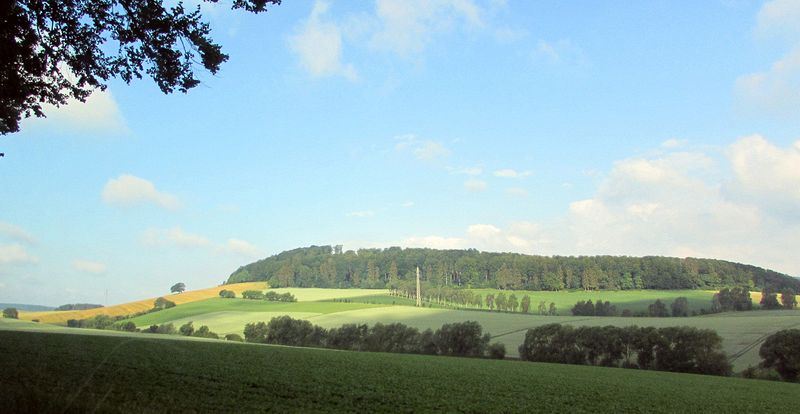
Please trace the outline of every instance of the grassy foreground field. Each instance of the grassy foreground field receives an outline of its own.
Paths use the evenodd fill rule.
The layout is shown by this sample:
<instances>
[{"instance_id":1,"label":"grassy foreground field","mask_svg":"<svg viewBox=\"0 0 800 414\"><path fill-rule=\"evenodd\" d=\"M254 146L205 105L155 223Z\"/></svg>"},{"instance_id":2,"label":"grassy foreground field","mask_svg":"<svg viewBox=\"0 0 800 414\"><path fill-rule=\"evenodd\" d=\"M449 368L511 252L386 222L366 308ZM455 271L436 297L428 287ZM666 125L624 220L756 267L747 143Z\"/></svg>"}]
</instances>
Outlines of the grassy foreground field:
<instances>
[{"instance_id":1,"label":"grassy foreground field","mask_svg":"<svg viewBox=\"0 0 800 414\"><path fill-rule=\"evenodd\" d=\"M160 340L144 337L70 335L0 330L0 403L7 412L230 412L261 411L296 412L626 412L744 412L760 410L775 403L775 395L798 395L800 385L706 376L578 366L411 355L349 352L207 341Z\"/></svg>"}]
</instances>

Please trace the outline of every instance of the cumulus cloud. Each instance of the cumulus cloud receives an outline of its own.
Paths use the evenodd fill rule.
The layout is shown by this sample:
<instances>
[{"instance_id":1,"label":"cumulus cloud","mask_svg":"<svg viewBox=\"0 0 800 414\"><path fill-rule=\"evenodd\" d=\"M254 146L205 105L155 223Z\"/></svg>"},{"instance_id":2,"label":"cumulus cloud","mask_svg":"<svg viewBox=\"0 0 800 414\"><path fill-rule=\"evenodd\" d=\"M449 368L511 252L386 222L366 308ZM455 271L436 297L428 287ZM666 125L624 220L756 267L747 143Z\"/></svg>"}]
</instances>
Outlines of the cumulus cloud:
<instances>
[{"instance_id":1,"label":"cumulus cloud","mask_svg":"<svg viewBox=\"0 0 800 414\"><path fill-rule=\"evenodd\" d=\"M371 210L363 210L359 211L354 211L347 214L348 217L365 218L369 217L373 217L375 214L375 212Z\"/></svg>"},{"instance_id":2,"label":"cumulus cloud","mask_svg":"<svg viewBox=\"0 0 800 414\"><path fill-rule=\"evenodd\" d=\"M352 64L345 64L342 60L342 36L340 26L324 19L329 7L328 3L323 1L316 1L309 16L297 33L289 37L288 41L290 49L297 55L303 68L313 77L340 76L354 82L358 77L355 68Z\"/></svg>"},{"instance_id":3,"label":"cumulus cloud","mask_svg":"<svg viewBox=\"0 0 800 414\"><path fill-rule=\"evenodd\" d=\"M123 174L116 178L110 179L103 188L102 195L104 202L110 205L126 206L130 206L142 204L153 204L165 209L172 210L178 208L179 204L178 198L175 195L157 190L153 183L145 179L127 174Z\"/></svg>"},{"instance_id":4,"label":"cumulus cloud","mask_svg":"<svg viewBox=\"0 0 800 414\"><path fill-rule=\"evenodd\" d=\"M800 39L800 12L800 2L793 0L774 0L765 3L760 10L757 17L756 35L767 37L775 36L786 37L792 40L796 40Z\"/></svg>"},{"instance_id":5,"label":"cumulus cloud","mask_svg":"<svg viewBox=\"0 0 800 414\"><path fill-rule=\"evenodd\" d=\"M72 267L76 270L82 272L91 274L98 275L105 273L108 267L103 263L85 260L74 260L72 263Z\"/></svg>"},{"instance_id":6,"label":"cumulus cloud","mask_svg":"<svg viewBox=\"0 0 800 414\"><path fill-rule=\"evenodd\" d=\"M29 264L37 263L39 259L28 252L25 247L17 243L9 244L0 245L0 265Z\"/></svg>"},{"instance_id":7,"label":"cumulus cloud","mask_svg":"<svg viewBox=\"0 0 800 414\"><path fill-rule=\"evenodd\" d=\"M197 234L190 233L185 231L179 227L175 227L168 229L158 229L154 228L148 229L143 233L141 239L143 244L153 247L172 245L183 248L193 248L210 246L211 242L207 237Z\"/></svg>"},{"instance_id":8,"label":"cumulus cloud","mask_svg":"<svg viewBox=\"0 0 800 414\"><path fill-rule=\"evenodd\" d=\"M531 175L533 173L530 171L519 171L512 169L502 169L494 171L494 177L507 178L523 178Z\"/></svg>"},{"instance_id":9,"label":"cumulus cloud","mask_svg":"<svg viewBox=\"0 0 800 414\"><path fill-rule=\"evenodd\" d=\"M56 127L60 129L66 129L89 133L108 134L120 134L128 131L125 121L111 91L105 91L95 90L84 103L71 98L66 104L59 107L47 104L42 107L47 118L30 118L28 122L35 126L39 125Z\"/></svg>"},{"instance_id":10,"label":"cumulus cloud","mask_svg":"<svg viewBox=\"0 0 800 414\"><path fill-rule=\"evenodd\" d=\"M800 45L771 65L770 70L748 74L737 78L735 86L736 92L741 102L745 107L780 115L795 115L800 109Z\"/></svg>"},{"instance_id":11,"label":"cumulus cloud","mask_svg":"<svg viewBox=\"0 0 800 414\"><path fill-rule=\"evenodd\" d=\"M8 223L4 222L0 222L0 236L7 238L11 240L28 244L34 244L35 240L33 236L25 230L18 226Z\"/></svg>"},{"instance_id":12,"label":"cumulus cloud","mask_svg":"<svg viewBox=\"0 0 800 414\"><path fill-rule=\"evenodd\" d=\"M800 141L788 147L776 146L763 137L755 135L737 139L721 154L715 152L669 151L656 156L625 159L615 163L591 197L572 202L563 216L548 222L518 222L500 226L488 223L471 225L460 235L434 235L407 238L416 245L431 247L446 245L451 247L550 255L655 255L709 257L753 264L800 276L800 264L796 259L795 246L800 245L800 161Z\"/></svg>"},{"instance_id":13,"label":"cumulus cloud","mask_svg":"<svg viewBox=\"0 0 800 414\"><path fill-rule=\"evenodd\" d=\"M464 188L471 192L480 192L484 191L489 187L485 181L476 179L471 179L464 182Z\"/></svg>"},{"instance_id":14,"label":"cumulus cloud","mask_svg":"<svg viewBox=\"0 0 800 414\"><path fill-rule=\"evenodd\" d=\"M227 240L225 244L221 247L224 251L235 254L248 257L256 257L260 256L260 252L258 248L254 245L247 241L239 239L232 238Z\"/></svg>"},{"instance_id":15,"label":"cumulus cloud","mask_svg":"<svg viewBox=\"0 0 800 414\"><path fill-rule=\"evenodd\" d=\"M454 27L458 26L469 29L483 26L483 10L471 0L408 0L404 1L386 0L377 0L376 5L376 14L379 29L371 36L370 44L377 49L392 51L403 57L422 52L431 41L435 34L451 31Z\"/></svg>"},{"instance_id":16,"label":"cumulus cloud","mask_svg":"<svg viewBox=\"0 0 800 414\"><path fill-rule=\"evenodd\" d=\"M417 160L424 161L433 161L450 156L450 150L444 146L441 142L437 141L419 139L415 134L406 134L395 137L395 149L400 152L410 152Z\"/></svg>"}]
</instances>

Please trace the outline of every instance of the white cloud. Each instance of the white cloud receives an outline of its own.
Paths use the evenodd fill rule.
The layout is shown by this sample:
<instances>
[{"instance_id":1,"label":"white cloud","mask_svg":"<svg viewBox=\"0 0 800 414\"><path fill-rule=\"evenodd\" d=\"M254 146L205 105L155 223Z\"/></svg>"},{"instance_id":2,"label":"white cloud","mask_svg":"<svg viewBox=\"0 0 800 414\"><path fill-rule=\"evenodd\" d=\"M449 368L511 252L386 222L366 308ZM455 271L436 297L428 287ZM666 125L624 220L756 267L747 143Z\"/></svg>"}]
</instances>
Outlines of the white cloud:
<instances>
[{"instance_id":1,"label":"white cloud","mask_svg":"<svg viewBox=\"0 0 800 414\"><path fill-rule=\"evenodd\" d=\"M583 65L586 60L583 50L579 47L573 44L570 39L561 39L554 42L550 42L540 39L532 55L535 62L544 62L551 65Z\"/></svg>"},{"instance_id":2,"label":"white cloud","mask_svg":"<svg viewBox=\"0 0 800 414\"><path fill-rule=\"evenodd\" d=\"M485 191L488 186L486 182L482 180L471 179L464 182L464 188L472 192L478 192Z\"/></svg>"},{"instance_id":3,"label":"white cloud","mask_svg":"<svg viewBox=\"0 0 800 414\"><path fill-rule=\"evenodd\" d=\"M779 60L773 63L769 70L741 76L736 80L735 87L738 99L746 108L781 115L796 115L800 109L800 45Z\"/></svg>"},{"instance_id":4,"label":"white cloud","mask_svg":"<svg viewBox=\"0 0 800 414\"><path fill-rule=\"evenodd\" d=\"M375 214L375 212L371 210L364 210L360 211L354 211L347 214L348 217L365 218L369 217L373 217Z\"/></svg>"},{"instance_id":5,"label":"white cloud","mask_svg":"<svg viewBox=\"0 0 800 414\"><path fill-rule=\"evenodd\" d=\"M123 117L113 96L109 90L103 91L95 90L84 103L71 98L66 104L59 107L48 105L43 105L43 110L47 118L43 119L37 119L31 118L32 125L50 126L90 133L113 134L126 133L128 130Z\"/></svg>"},{"instance_id":6,"label":"white cloud","mask_svg":"<svg viewBox=\"0 0 800 414\"><path fill-rule=\"evenodd\" d=\"M107 268L105 264L98 262L83 260L75 260L71 263L73 268L79 271L96 275L102 274L106 272Z\"/></svg>"},{"instance_id":7,"label":"white cloud","mask_svg":"<svg viewBox=\"0 0 800 414\"><path fill-rule=\"evenodd\" d=\"M512 169L502 169L494 171L494 177L507 178L523 178L531 175L533 173L530 171L519 171Z\"/></svg>"},{"instance_id":8,"label":"white cloud","mask_svg":"<svg viewBox=\"0 0 800 414\"><path fill-rule=\"evenodd\" d=\"M142 178L127 174L124 174L114 179L110 179L106 184L102 192L102 197L105 203L110 205L129 206L150 203L169 210L174 210L180 205L177 197L169 193L158 191L152 182Z\"/></svg>"},{"instance_id":9,"label":"white cloud","mask_svg":"<svg viewBox=\"0 0 800 414\"><path fill-rule=\"evenodd\" d=\"M27 264L37 263L39 260L38 258L29 254L23 246L17 243L12 244L0 245L0 265Z\"/></svg>"},{"instance_id":10,"label":"white cloud","mask_svg":"<svg viewBox=\"0 0 800 414\"><path fill-rule=\"evenodd\" d=\"M756 33L761 36L784 36L796 40L800 35L800 6L800 2L796 0L774 0L765 3L760 10L757 17Z\"/></svg>"},{"instance_id":11,"label":"white cloud","mask_svg":"<svg viewBox=\"0 0 800 414\"><path fill-rule=\"evenodd\" d=\"M518 187L512 187L506 189L506 193L509 195L517 197L525 197L529 195L529 193L526 189Z\"/></svg>"},{"instance_id":12,"label":"white cloud","mask_svg":"<svg viewBox=\"0 0 800 414\"><path fill-rule=\"evenodd\" d=\"M794 210L800 209L800 141L795 142L793 147L782 149L770 143L760 135L753 135L740 139L728 148L728 155L736 180L725 188L738 196L744 195L769 205L784 206Z\"/></svg>"},{"instance_id":13,"label":"white cloud","mask_svg":"<svg viewBox=\"0 0 800 414\"><path fill-rule=\"evenodd\" d=\"M342 63L342 36L340 27L334 23L323 20L329 8L328 2L316 1L309 17L297 33L289 37L288 41L290 49L299 57L301 65L312 77L341 76L351 81L357 80L358 76L354 66Z\"/></svg>"},{"instance_id":14,"label":"white cloud","mask_svg":"<svg viewBox=\"0 0 800 414\"><path fill-rule=\"evenodd\" d=\"M222 246L223 250L227 252L249 257L256 257L260 256L259 249L254 245L247 241L239 239L231 238Z\"/></svg>"},{"instance_id":15,"label":"white cloud","mask_svg":"<svg viewBox=\"0 0 800 414\"><path fill-rule=\"evenodd\" d=\"M370 43L375 48L394 52L402 56L407 56L422 52L430 42L436 33L450 32L456 25L469 29L483 26L483 11L471 0L408 0L404 1L388 0L376 0L376 13L380 28L372 37Z\"/></svg>"},{"instance_id":16,"label":"white cloud","mask_svg":"<svg viewBox=\"0 0 800 414\"><path fill-rule=\"evenodd\" d=\"M22 228L12 224L4 222L0 222L0 236L3 236L12 240L28 244L34 244L35 240L33 236Z\"/></svg>"},{"instance_id":17,"label":"white cloud","mask_svg":"<svg viewBox=\"0 0 800 414\"><path fill-rule=\"evenodd\" d=\"M416 204L412 201L407 201L403 203L402 202L401 207L405 208L409 208L414 206Z\"/></svg>"},{"instance_id":18,"label":"white cloud","mask_svg":"<svg viewBox=\"0 0 800 414\"><path fill-rule=\"evenodd\" d=\"M142 243L148 246L157 247L171 245L183 248L189 248L206 247L211 245L211 241L207 237L197 234L190 233L185 231L179 227L174 227L169 229L160 229L152 228L144 231L141 238Z\"/></svg>"},{"instance_id":19,"label":"white cloud","mask_svg":"<svg viewBox=\"0 0 800 414\"><path fill-rule=\"evenodd\" d=\"M672 149L684 146L688 143L688 140L684 139L671 138L666 140L661 143L661 147L668 149Z\"/></svg>"},{"instance_id":20,"label":"white cloud","mask_svg":"<svg viewBox=\"0 0 800 414\"><path fill-rule=\"evenodd\" d=\"M450 150L444 146L441 142L430 140L419 140L415 134L406 134L393 138L398 142L394 145L396 150L402 152L411 152L417 160L424 161L433 161L450 156Z\"/></svg>"},{"instance_id":21,"label":"white cloud","mask_svg":"<svg viewBox=\"0 0 800 414\"><path fill-rule=\"evenodd\" d=\"M626 159L615 162L592 197L572 202L563 217L542 223L520 222L501 227L486 223L469 226L463 235L432 235L422 238L410 237L418 246L446 245L451 247L550 255L589 255L600 254L640 256L655 255L709 257L752 264L800 276L800 263L796 259L796 246L800 246L800 142L786 147L778 147L759 135L740 138L730 144L724 153L674 151L651 157Z\"/></svg>"}]
</instances>

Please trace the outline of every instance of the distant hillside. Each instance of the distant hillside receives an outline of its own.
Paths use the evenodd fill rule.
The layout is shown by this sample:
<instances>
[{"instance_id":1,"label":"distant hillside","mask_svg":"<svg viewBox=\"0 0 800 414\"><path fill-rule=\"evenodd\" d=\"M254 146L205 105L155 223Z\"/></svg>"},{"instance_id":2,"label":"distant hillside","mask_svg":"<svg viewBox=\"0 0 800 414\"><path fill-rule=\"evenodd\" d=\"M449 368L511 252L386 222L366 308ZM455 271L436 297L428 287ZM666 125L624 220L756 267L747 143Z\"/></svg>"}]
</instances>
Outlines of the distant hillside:
<instances>
[{"instance_id":1,"label":"distant hillside","mask_svg":"<svg viewBox=\"0 0 800 414\"><path fill-rule=\"evenodd\" d=\"M420 267L422 280L428 285L445 285L477 288L482 287L506 289L550 290L573 289L715 289L721 287L739 285L750 286L755 291L766 287L776 290L790 288L800 292L800 280L771 270L749 265L713 259L681 258L651 256L645 257L610 256L552 257L505 253L489 253L476 250L444 250L411 248L363 249L343 252L340 246L312 246L283 252L239 268L229 276L228 283L252 281L268 281L272 287L336 287L403 288L414 282L416 265Z\"/></svg>"},{"instance_id":2,"label":"distant hillside","mask_svg":"<svg viewBox=\"0 0 800 414\"><path fill-rule=\"evenodd\" d=\"M40 305L22 304L10 303L0 303L0 309L11 308L16 308L17 310L35 312L50 311L56 309L52 307Z\"/></svg>"}]
</instances>

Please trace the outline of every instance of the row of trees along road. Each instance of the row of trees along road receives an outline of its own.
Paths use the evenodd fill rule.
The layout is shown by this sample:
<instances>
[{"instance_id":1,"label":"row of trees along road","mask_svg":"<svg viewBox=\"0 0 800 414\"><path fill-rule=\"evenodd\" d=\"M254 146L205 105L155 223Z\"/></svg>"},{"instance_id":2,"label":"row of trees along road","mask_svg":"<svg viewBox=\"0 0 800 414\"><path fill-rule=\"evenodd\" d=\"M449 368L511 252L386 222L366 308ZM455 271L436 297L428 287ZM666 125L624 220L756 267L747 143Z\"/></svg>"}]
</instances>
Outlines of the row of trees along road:
<instances>
[{"instance_id":1,"label":"row of trees along road","mask_svg":"<svg viewBox=\"0 0 800 414\"><path fill-rule=\"evenodd\" d=\"M227 282L268 281L272 287L340 287L385 288L402 291L414 290L416 266L420 266L423 291L440 286L454 287L541 290L582 289L588 290L607 289L714 289L730 286L749 286L760 289L765 287L778 291L788 287L800 292L800 280L773 271L738 263L709 259L657 257L615 257L611 256L551 257L526 255L511 253L492 253L475 250L445 250L391 247L386 249L364 249L345 251L339 246L313 246L287 251L241 267L231 274Z\"/></svg>"}]
</instances>

